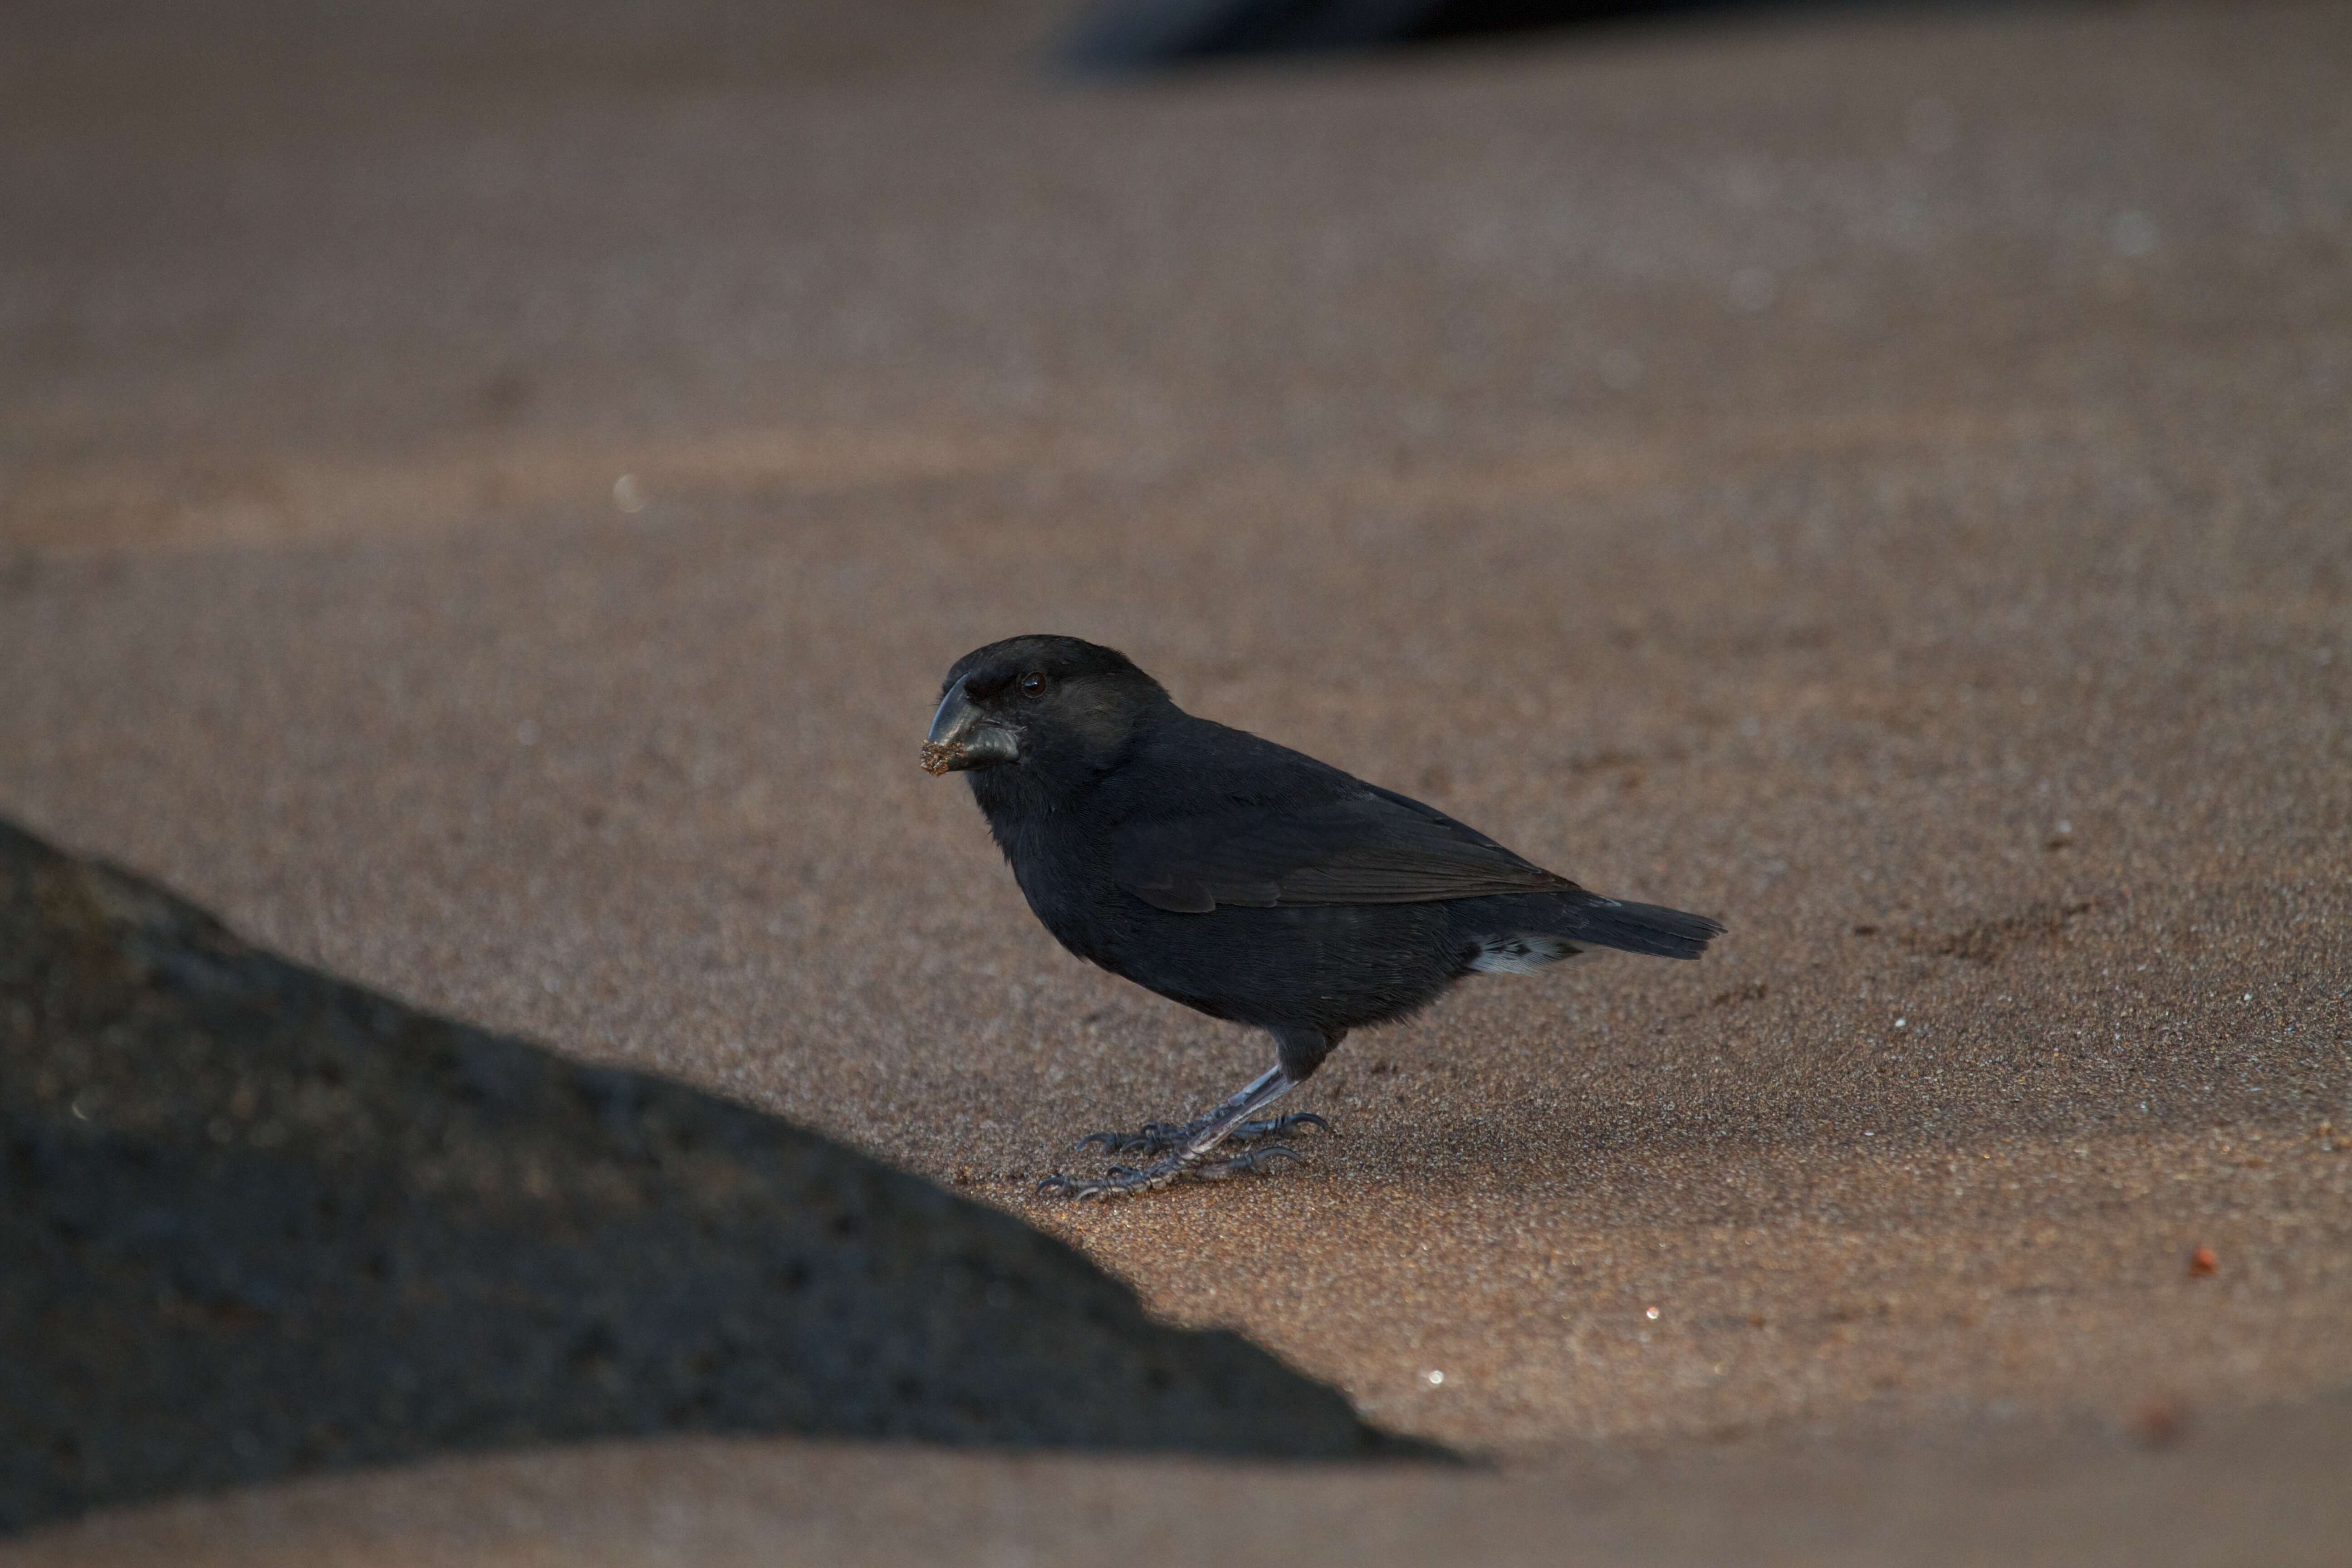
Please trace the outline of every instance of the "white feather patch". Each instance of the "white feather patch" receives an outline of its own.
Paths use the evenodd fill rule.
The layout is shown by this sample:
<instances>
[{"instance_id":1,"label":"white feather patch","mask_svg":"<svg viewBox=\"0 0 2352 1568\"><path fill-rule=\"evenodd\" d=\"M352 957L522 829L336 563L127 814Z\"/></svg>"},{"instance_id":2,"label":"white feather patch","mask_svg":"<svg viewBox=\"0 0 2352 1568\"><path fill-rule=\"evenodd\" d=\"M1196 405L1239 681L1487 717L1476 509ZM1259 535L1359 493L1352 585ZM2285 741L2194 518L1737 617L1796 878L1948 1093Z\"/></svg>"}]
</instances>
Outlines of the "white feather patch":
<instances>
[{"instance_id":1,"label":"white feather patch","mask_svg":"<svg viewBox=\"0 0 2352 1568\"><path fill-rule=\"evenodd\" d=\"M1469 965L1473 971L1488 973L1531 973L1580 952L1562 938L1537 933L1503 934L1481 937L1478 954Z\"/></svg>"}]
</instances>

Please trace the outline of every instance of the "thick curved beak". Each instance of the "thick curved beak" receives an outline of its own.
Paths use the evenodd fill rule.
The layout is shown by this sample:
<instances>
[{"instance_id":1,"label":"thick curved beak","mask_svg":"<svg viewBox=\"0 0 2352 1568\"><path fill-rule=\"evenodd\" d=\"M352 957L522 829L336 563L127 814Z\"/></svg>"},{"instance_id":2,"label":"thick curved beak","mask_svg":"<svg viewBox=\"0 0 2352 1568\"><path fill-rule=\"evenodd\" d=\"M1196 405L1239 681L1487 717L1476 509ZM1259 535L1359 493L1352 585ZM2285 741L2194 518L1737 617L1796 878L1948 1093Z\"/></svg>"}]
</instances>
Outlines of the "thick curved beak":
<instances>
[{"instance_id":1,"label":"thick curved beak","mask_svg":"<svg viewBox=\"0 0 2352 1568\"><path fill-rule=\"evenodd\" d=\"M935 776L951 772L989 767L1018 760L1017 739L1013 731L988 718L968 697L961 681L945 695L936 713L921 753L922 767Z\"/></svg>"}]
</instances>

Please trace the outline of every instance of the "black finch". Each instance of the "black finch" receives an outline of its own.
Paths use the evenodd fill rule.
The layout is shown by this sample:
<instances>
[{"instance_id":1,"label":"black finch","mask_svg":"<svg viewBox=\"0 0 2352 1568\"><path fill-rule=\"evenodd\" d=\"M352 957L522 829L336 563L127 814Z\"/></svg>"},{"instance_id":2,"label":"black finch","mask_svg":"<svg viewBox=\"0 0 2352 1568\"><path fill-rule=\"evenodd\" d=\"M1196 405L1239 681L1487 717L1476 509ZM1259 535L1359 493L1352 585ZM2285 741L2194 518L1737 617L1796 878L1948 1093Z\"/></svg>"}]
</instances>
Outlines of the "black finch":
<instances>
[{"instance_id":1,"label":"black finch","mask_svg":"<svg viewBox=\"0 0 2352 1568\"><path fill-rule=\"evenodd\" d=\"M933 773L961 771L1036 918L1070 952L1174 1001L1274 1035L1277 1065L1213 1110L1192 1121L1088 1137L1109 1152L1159 1157L1091 1180L1055 1175L1043 1185L1076 1197L1102 1197L1267 1168L1294 1151L1273 1140L1322 1119L1261 1114L1311 1074L1350 1029L1406 1017L1474 972L1528 973L1591 947L1695 960L1723 927L1702 915L1601 897L1530 862L1444 813L1277 744L1182 711L1157 682L1118 651L1071 637L1031 634L968 653L950 669L922 759Z\"/></svg>"}]
</instances>

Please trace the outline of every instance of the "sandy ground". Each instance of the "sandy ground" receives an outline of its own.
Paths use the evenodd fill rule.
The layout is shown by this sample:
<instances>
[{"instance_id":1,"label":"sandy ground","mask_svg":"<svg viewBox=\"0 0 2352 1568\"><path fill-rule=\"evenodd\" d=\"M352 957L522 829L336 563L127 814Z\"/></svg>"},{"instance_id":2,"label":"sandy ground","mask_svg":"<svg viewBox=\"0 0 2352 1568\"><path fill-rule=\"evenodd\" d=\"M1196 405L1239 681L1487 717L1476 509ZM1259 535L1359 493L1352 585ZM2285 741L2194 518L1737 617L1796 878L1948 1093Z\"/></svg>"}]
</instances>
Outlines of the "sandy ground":
<instances>
[{"instance_id":1,"label":"sandy ground","mask_svg":"<svg viewBox=\"0 0 2352 1568\"><path fill-rule=\"evenodd\" d=\"M1050 13L885 30L710 8L650 35L617 5L551 44L520 5L442 31L371 14L318 36L255 20L159 35L129 8L23 12L0 114L0 812L168 879L262 941L434 1007L741 1095L1011 1208L1080 1244L1177 1321L1233 1324L1347 1391L1372 1418L1490 1455L1492 1471L1412 1478L689 1443L476 1461L90 1526L25 1556L236 1554L255 1530L329 1560L646 1561L885 1538L1070 1562L1215 1512L1297 1559L1481 1552L2016 1554L2072 1541L2288 1562L2351 1525L2352 1247L2352 13L2333 5L2125 6L1714 23L1127 86L1055 84L1020 65ZM1076 1209L1030 1195L1081 1131L1194 1110L1258 1069L1266 1047L1078 964L1030 921L961 789L915 766L939 673L965 647L1015 630L1074 631L1126 647L1187 704L1425 797L1597 889L1719 914L1732 930L1700 965L1598 957L1541 979L1481 981L1414 1025L1352 1039L1303 1097L1339 1130L1280 1179Z\"/></svg>"}]
</instances>

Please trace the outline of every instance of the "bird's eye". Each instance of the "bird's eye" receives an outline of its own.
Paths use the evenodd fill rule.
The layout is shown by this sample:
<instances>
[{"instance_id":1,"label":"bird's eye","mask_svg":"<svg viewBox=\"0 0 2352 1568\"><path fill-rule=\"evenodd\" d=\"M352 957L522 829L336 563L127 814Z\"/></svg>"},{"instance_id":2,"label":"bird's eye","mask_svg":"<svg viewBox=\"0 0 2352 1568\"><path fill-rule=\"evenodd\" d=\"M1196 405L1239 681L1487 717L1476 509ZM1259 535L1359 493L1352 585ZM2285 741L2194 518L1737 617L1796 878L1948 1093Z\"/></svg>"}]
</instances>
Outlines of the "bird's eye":
<instances>
[{"instance_id":1,"label":"bird's eye","mask_svg":"<svg viewBox=\"0 0 2352 1568\"><path fill-rule=\"evenodd\" d=\"M1024 696L1033 699L1042 696L1047 683L1045 676L1042 672L1032 671L1022 678L1018 687Z\"/></svg>"}]
</instances>

